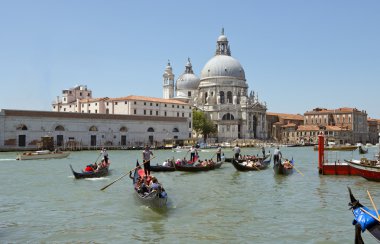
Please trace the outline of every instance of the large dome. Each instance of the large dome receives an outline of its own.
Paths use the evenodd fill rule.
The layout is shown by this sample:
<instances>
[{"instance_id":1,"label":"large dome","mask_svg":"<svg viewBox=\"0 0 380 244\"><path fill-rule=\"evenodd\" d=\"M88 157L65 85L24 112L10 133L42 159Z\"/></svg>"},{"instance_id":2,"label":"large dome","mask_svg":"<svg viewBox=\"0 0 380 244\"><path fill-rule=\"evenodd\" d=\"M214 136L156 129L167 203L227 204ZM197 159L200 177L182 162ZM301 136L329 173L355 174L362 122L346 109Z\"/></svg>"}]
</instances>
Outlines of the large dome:
<instances>
[{"instance_id":1,"label":"large dome","mask_svg":"<svg viewBox=\"0 0 380 244\"><path fill-rule=\"evenodd\" d=\"M233 77L238 79L245 80L245 73L243 68L239 62L239 61L232 57L227 55L216 55L208 61L204 67L201 72L201 79L224 76L222 77Z\"/></svg>"}]
</instances>

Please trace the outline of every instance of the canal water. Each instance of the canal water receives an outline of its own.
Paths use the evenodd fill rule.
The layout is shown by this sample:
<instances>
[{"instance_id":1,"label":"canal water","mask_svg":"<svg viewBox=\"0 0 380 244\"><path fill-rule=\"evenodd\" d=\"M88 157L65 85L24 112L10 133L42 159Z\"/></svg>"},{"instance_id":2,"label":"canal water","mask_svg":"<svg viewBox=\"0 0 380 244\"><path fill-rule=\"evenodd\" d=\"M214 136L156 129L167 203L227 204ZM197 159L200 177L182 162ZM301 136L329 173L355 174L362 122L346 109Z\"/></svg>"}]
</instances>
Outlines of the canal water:
<instances>
[{"instance_id":1,"label":"canal water","mask_svg":"<svg viewBox=\"0 0 380 244\"><path fill-rule=\"evenodd\" d=\"M221 168L213 171L194 173L180 172L154 173L164 186L169 196L168 208L163 211L154 211L139 204L134 197L130 179L126 176L103 191L99 190L113 181L135 166L136 161L141 159L142 151L110 151L111 175L107 177L98 179L74 180L69 167L70 163L78 172L87 163L95 161L100 153L96 151L73 152L66 159L15 161L16 153L0 153L0 243L143 243L340 243L353 243L354 235L353 216L348 207L349 200L347 186L351 187L353 192L362 203L371 206L366 190L370 191L375 202L380 208L380 189L378 183L368 181L360 177L340 176L319 176L317 168L317 153L311 147L285 148L280 149L284 157L293 158L296 166L305 176L296 172L289 176L275 176L272 169L248 172L239 172L229 163L223 164ZM159 163L168 158L183 158L187 153L168 150L155 150L152 164ZM335 156L340 160L353 158L360 159L358 151L352 152L340 152ZM200 151L200 158L209 158L214 155L215 149ZM262 152L257 148L242 148L242 154L257 154ZM377 243L367 232L362 235L366 243ZM377 147L371 147L367 156L372 156L379 151ZM232 157L232 149L224 149L225 157ZM269 150L273 152L274 148L266 148Z\"/></svg>"}]
</instances>

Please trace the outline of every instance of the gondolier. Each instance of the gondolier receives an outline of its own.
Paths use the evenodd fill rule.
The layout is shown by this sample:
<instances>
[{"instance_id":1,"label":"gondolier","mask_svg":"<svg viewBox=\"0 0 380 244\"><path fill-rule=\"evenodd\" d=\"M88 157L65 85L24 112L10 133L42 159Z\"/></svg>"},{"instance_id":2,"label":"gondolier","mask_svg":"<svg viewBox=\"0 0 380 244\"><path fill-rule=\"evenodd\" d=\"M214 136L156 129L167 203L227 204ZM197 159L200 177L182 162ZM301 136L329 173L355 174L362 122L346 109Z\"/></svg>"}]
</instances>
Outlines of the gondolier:
<instances>
[{"instance_id":1,"label":"gondolier","mask_svg":"<svg viewBox=\"0 0 380 244\"><path fill-rule=\"evenodd\" d=\"M273 157L274 161L274 164L278 163L280 160L282 156L282 154L278 146L274 151Z\"/></svg>"},{"instance_id":2,"label":"gondolier","mask_svg":"<svg viewBox=\"0 0 380 244\"><path fill-rule=\"evenodd\" d=\"M104 160L107 165L108 163L108 153L106 149L104 148L103 147L101 153L103 156Z\"/></svg>"},{"instance_id":3,"label":"gondolier","mask_svg":"<svg viewBox=\"0 0 380 244\"><path fill-rule=\"evenodd\" d=\"M145 175L149 176L150 174L150 164L151 154L153 157L153 153L150 150L149 146L147 144L145 148L145 149L142 154L144 166L144 171Z\"/></svg>"},{"instance_id":4,"label":"gondolier","mask_svg":"<svg viewBox=\"0 0 380 244\"><path fill-rule=\"evenodd\" d=\"M220 145L218 144L216 155L217 157L217 162L220 162L221 160L221 153L222 149Z\"/></svg>"}]
</instances>

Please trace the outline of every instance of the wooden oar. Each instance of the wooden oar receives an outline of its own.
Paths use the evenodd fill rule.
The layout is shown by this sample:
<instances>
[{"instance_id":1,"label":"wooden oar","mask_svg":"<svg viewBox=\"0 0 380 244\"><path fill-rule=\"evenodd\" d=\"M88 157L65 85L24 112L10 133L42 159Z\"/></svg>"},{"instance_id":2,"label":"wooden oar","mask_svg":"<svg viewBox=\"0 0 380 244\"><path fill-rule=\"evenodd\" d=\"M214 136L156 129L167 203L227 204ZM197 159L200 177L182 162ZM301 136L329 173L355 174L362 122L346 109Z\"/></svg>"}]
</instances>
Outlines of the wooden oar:
<instances>
[{"instance_id":1,"label":"wooden oar","mask_svg":"<svg viewBox=\"0 0 380 244\"><path fill-rule=\"evenodd\" d=\"M140 166L141 165L137 166L131 170L129 171L125 174L120 177L109 184L100 189L102 191L104 190L116 182L123 178L129 174L133 171L140 167ZM142 165L151 160L154 158L155 158L155 156L153 157L149 160L146 161L142 163Z\"/></svg>"},{"instance_id":2,"label":"wooden oar","mask_svg":"<svg viewBox=\"0 0 380 244\"><path fill-rule=\"evenodd\" d=\"M364 209L365 208L360 207L360 210L364 212L369 215L380 223L380 219L375 216L369 212Z\"/></svg>"},{"instance_id":3,"label":"wooden oar","mask_svg":"<svg viewBox=\"0 0 380 244\"><path fill-rule=\"evenodd\" d=\"M369 191L367 189L367 193L369 197L373 207L376 212L378 220L379 218L380 220L380 215L379 214L376 206L374 202L373 201L373 200Z\"/></svg>"},{"instance_id":4,"label":"wooden oar","mask_svg":"<svg viewBox=\"0 0 380 244\"><path fill-rule=\"evenodd\" d=\"M97 162L102 154L103 153L100 153L95 162L96 164Z\"/></svg>"}]
</instances>

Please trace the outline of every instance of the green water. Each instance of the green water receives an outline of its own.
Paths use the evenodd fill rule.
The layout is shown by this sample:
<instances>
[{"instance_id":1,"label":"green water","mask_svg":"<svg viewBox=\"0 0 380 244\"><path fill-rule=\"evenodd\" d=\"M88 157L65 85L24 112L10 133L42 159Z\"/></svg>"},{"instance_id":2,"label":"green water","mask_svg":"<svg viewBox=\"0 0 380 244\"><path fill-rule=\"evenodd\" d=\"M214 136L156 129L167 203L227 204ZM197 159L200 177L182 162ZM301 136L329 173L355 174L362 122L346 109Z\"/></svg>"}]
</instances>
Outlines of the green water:
<instances>
[{"instance_id":1,"label":"green water","mask_svg":"<svg viewBox=\"0 0 380 244\"><path fill-rule=\"evenodd\" d=\"M16 153L0 153L0 243L74 243L137 243L142 242L159 243L353 243L354 227L351 223L353 218L347 204L349 200L347 186L351 187L354 193L362 202L370 207L370 202L365 190L370 191L376 203L380 208L380 190L377 183L370 182L360 177L338 176L319 176L317 168L317 153L310 147L304 148L282 148L283 157L294 158L297 168L303 173L304 177L295 172L292 176L275 176L271 168L261 171L239 172L229 163L223 164L221 168L213 171L196 173L177 172L154 173L163 184L169 196L168 208L164 211L154 211L139 204L134 198L130 180L127 176L103 191L98 190L134 167L137 159L141 160L141 151L110 151L111 175L100 179L74 180L69 167L70 163L78 172L87 163L97 160L98 152L91 151L73 152L68 158L49 160L15 161ZM187 152L175 152L168 150L157 150L152 164L160 163L167 158L183 158ZM362 157L356 152L341 152L335 156L342 160ZM261 149L243 148L241 154L254 154L261 153ZM214 149L200 152L200 158L210 158L214 153ZM366 243L377 243L367 232L362 235ZM232 157L232 149L224 149L225 157ZM372 156L379 149L374 147L369 150L368 156Z\"/></svg>"}]
</instances>

